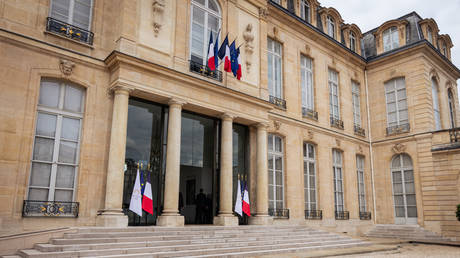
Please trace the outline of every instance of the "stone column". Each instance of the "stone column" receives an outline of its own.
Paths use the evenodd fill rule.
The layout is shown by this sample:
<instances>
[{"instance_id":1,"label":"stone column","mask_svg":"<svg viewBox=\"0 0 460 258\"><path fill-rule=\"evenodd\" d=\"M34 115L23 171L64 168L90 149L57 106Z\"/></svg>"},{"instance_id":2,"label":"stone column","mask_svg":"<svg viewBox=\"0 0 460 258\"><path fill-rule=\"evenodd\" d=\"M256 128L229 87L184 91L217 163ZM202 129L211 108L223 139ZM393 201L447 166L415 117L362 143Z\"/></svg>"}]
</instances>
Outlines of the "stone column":
<instances>
[{"instance_id":1,"label":"stone column","mask_svg":"<svg viewBox=\"0 0 460 258\"><path fill-rule=\"evenodd\" d=\"M267 126L264 122L257 125L257 175L256 198L256 215L250 218L249 223L255 225L266 225L272 223L272 217L268 216L268 165L267 154Z\"/></svg>"},{"instance_id":2,"label":"stone column","mask_svg":"<svg viewBox=\"0 0 460 258\"><path fill-rule=\"evenodd\" d=\"M227 226L238 226L238 218L233 215L232 209L233 203L232 204L233 184L232 178L233 172L232 168L233 154L233 149L232 151L233 143L232 139L233 133L232 127L233 121L233 117L226 113L221 116L222 122L221 136L220 171L220 192L219 213L217 217L214 217L214 224L218 225Z\"/></svg>"},{"instance_id":3,"label":"stone column","mask_svg":"<svg viewBox=\"0 0 460 258\"><path fill-rule=\"evenodd\" d=\"M111 132L106 183L105 206L103 211L97 216L96 223L97 226L113 227L124 227L128 226L128 217L122 213L122 207L123 192L124 176L125 152L126 145L128 106L130 89L122 86L117 86L113 88L114 96L113 110Z\"/></svg>"},{"instance_id":4,"label":"stone column","mask_svg":"<svg viewBox=\"0 0 460 258\"><path fill-rule=\"evenodd\" d=\"M169 110L168 133L167 142L166 165L165 179L164 198L164 207L161 216L158 217L157 226L184 226L184 217L180 215L178 210L180 175L180 162L181 140L181 116L182 106L185 102L175 99L171 99L169 102Z\"/></svg>"}]
</instances>

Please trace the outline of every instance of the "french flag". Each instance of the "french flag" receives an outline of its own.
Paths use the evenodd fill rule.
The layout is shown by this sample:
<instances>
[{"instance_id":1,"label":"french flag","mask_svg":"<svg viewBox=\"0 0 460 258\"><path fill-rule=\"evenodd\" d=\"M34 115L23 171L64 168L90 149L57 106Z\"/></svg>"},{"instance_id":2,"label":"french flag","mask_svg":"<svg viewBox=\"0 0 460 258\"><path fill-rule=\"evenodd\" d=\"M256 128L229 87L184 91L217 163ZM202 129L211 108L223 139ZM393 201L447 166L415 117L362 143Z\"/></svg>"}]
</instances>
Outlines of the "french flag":
<instances>
[{"instance_id":1,"label":"french flag","mask_svg":"<svg viewBox=\"0 0 460 258\"><path fill-rule=\"evenodd\" d=\"M228 41L228 35L227 35L224 40L218 52L218 57L222 60L224 60L224 70L227 72L231 72L231 64L230 53L230 49Z\"/></svg>"},{"instance_id":2,"label":"french flag","mask_svg":"<svg viewBox=\"0 0 460 258\"><path fill-rule=\"evenodd\" d=\"M237 52L237 56L238 54L237 59L238 66L237 71L237 79L240 80L242 75L241 60L240 49L238 46Z\"/></svg>"},{"instance_id":3,"label":"french flag","mask_svg":"<svg viewBox=\"0 0 460 258\"><path fill-rule=\"evenodd\" d=\"M147 179L145 183L145 188L142 200L142 209L147 212L153 215L153 206L152 189L150 179L150 173L147 173Z\"/></svg>"},{"instance_id":4,"label":"french flag","mask_svg":"<svg viewBox=\"0 0 460 258\"><path fill-rule=\"evenodd\" d=\"M245 183L244 191L243 195L242 210L247 216L251 216L250 211L250 206L249 195L247 187L247 183Z\"/></svg>"},{"instance_id":5,"label":"french flag","mask_svg":"<svg viewBox=\"0 0 460 258\"><path fill-rule=\"evenodd\" d=\"M208 50L208 66L212 72L213 71L216 69L216 65L214 52L215 52L214 48L214 44L212 35L212 31L211 30L209 43Z\"/></svg>"}]
</instances>

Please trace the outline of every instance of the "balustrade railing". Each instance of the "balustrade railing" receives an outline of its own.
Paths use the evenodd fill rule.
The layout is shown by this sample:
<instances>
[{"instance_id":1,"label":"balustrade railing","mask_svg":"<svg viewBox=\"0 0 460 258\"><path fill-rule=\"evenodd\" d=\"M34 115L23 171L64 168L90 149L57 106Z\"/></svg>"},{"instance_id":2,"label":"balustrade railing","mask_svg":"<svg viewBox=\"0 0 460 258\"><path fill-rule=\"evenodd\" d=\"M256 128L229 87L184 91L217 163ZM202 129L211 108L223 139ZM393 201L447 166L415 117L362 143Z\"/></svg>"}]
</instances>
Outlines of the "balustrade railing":
<instances>
[{"instance_id":1,"label":"balustrade railing","mask_svg":"<svg viewBox=\"0 0 460 258\"><path fill-rule=\"evenodd\" d=\"M314 111L314 110L303 107L302 108L302 115L303 117L307 117L315 120L318 120L318 112Z\"/></svg>"},{"instance_id":2,"label":"balustrade railing","mask_svg":"<svg viewBox=\"0 0 460 258\"><path fill-rule=\"evenodd\" d=\"M218 70L216 70L212 71L209 67L200 63L196 62L190 60L190 71L201 75L218 81L221 82L222 80L222 72Z\"/></svg>"},{"instance_id":3,"label":"balustrade railing","mask_svg":"<svg viewBox=\"0 0 460 258\"><path fill-rule=\"evenodd\" d=\"M335 211L335 219L338 220L349 220L349 212L347 211Z\"/></svg>"},{"instance_id":4,"label":"balustrade railing","mask_svg":"<svg viewBox=\"0 0 460 258\"><path fill-rule=\"evenodd\" d=\"M365 136L365 129L362 128L358 125L354 125L354 133L357 135L361 136Z\"/></svg>"},{"instance_id":5,"label":"balustrade railing","mask_svg":"<svg viewBox=\"0 0 460 258\"><path fill-rule=\"evenodd\" d=\"M276 218L284 218L288 219L289 217L289 209L277 209L269 208L268 210L268 214Z\"/></svg>"},{"instance_id":6,"label":"balustrade railing","mask_svg":"<svg viewBox=\"0 0 460 258\"><path fill-rule=\"evenodd\" d=\"M371 212L359 212L360 221L361 220L371 220Z\"/></svg>"},{"instance_id":7,"label":"balustrade railing","mask_svg":"<svg viewBox=\"0 0 460 258\"><path fill-rule=\"evenodd\" d=\"M269 102L275 104L275 105L284 109L286 109L286 101L283 99L275 97L270 95L269 98Z\"/></svg>"},{"instance_id":8,"label":"balustrade railing","mask_svg":"<svg viewBox=\"0 0 460 258\"><path fill-rule=\"evenodd\" d=\"M23 206L22 217L78 217L79 209L79 202L50 201L25 200L24 199Z\"/></svg>"},{"instance_id":9,"label":"balustrade railing","mask_svg":"<svg viewBox=\"0 0 460 258\"><path fill-rule=\"evenodd\" d=\"M330 118L331 126L334 127L335 127L339 129L344 129L344 124L342 120L335 118L331 116Z\"/></svg>"},{"instance_id":10,"label":"balustrade railing","mask_svg":"<svg viewBox=\"0 0 460 258\"><path fill-rule=\"evenodd\" d=\"M60 21L51 17L47 17L47 21L46 28L47 31L75 40L91 45L93 44L94 33L92 32L75 26L62 21Z\"/></svg>"},{"instance_id":11,"label":"balustrade railing","mask_svg":"<svg viewBox=\"0 0 460 258\"><path fill-rule=\"evenodd\" d=\"M316 220L321 220L322 218L322 210L305 210L305 219Z\"/></svg>"},{"instance_id":12,"label":"balustrade railing","mask_svg":"<svg viewBox=\"0 0 460 258\"><path fill-rule=\"evenodd\" d=\"M386 130L388 136L396 134L405 133L410 131L410 126L407 122L407 124L404 124L387 127Z\"/></svg>"}]
</instances>

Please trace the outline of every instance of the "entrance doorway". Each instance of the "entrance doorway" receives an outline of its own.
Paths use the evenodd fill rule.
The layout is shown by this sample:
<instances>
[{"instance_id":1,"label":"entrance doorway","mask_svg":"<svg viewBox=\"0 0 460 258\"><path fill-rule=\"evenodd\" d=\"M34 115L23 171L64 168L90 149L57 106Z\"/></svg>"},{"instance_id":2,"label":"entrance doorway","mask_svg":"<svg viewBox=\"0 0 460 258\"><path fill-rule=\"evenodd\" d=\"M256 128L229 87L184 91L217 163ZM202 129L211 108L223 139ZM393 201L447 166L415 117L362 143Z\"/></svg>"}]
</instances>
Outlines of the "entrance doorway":
<instances>
[{"instance_id":1,"label":"entrance doorway","mask_svg":"<svg viewBox=\"0 0 460 258\"><path fill-rule=\"evenodd\" d=\"M414 179L412 162L410 157L406 154L401 154L396 156L392 159L391 166L392 179L393 189L393 194L395 214L395 224L417 224L417 211Z\"/></svg>"}]
</instances>

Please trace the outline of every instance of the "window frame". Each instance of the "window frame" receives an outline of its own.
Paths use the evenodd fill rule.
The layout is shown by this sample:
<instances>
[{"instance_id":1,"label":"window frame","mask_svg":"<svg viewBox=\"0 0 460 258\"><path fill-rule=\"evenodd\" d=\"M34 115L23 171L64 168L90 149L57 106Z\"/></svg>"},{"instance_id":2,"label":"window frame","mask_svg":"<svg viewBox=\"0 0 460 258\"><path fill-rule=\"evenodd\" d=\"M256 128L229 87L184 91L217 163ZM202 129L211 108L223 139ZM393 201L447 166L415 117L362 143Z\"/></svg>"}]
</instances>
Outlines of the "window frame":
<instances>
[{"instance_id":1,"label":"window frame","mask_svg":"<svg viewBox=\"0 0 460 258\"><path fill-rule=\"evenodd\" d=\"M385 82L384 87L386 103L387 125L388 127L405 125L410 123L408 106L407 102L408 100L407 93L407 89L404 77L398 77L400 78L395 78ZM394 112L396 115L396 124L391 126L389 116L390 115L389 110L389 104L393 103L394 102L389 103L388 100L388 94L390 93L394 93L395 97L394 104L395 102L396 108ZM404 87L403 89L405 93L405 98L401 98L401 100L398 96L398 90L402 90L397 88L397 84L398 80L402 80ZM400 117L400 113L404 111L408 112L407 113L407 122L403 123ZM404 100L406 104L404 108L400 108L398 104L399 102ZM390 85L388 84L393 83L393 87L389 92L387 89L387 84Z\"/></svg>"},{"instance_id":2,"label":"window frame","mask_svg":"<svg viewBox=\"0 0 460 258\"><path fill-rule=\"evenodd\" d=\"M308 0L300 0L299 2L300 16L303 20L309 23L311 23L311 8L310 4ZM308 10L306 14L305 12L305 8L306 9Z\"/></svg>"},{"instance_id":3,"label":"window frame","mask_svg":"<svg viewBox=\"0 0 460 258\"><path fill-rule=\"evenodd\" d=\"M362 155L356 155L356 164L357 176L358 194L359 212L367 212L366 190L365 183L365 157Z\"/></svg>"},{"instance_id":4,"label":"window frame","mask_svg":"<svg viewBox=\"0 0 460 258\"><path fill-rule=\"evenodd\" d=\"M328 81L329 89L330 109L330 117L332 117L339 120L341 119L340 103L340 99L339 78L339 74L338 72L334 70L329 68L328 71ZM334 95L337 99L337 114L335 114L333 100ZM337 81L333 81L331 77L331 74L336 74ZM335 85L336 91L336 95L333 94L333 89Z\"/></svg>"},{"instance_id":5,"label":"window frame","mask_svg":"<svg viewBox=\"0 0 460 258\"><path fill-rule=\"evenodd\" d=\"M48 82L59 83L58 107L52 107L41 105L38 100L37 103L33 141L31 155L29 162L30 166L29 171L29 176L27 188L26 199L30 201L30 189L48 189L48 196L47 200L35 200L38 201L56 201L55 194L56 190L72 191L72 195L71 202L75 202L77 194L80 163L80 156L82 137L83 123L86 99L86 89L78 85L69 82L53 79L44 78L40 82L39 95L43 83ZM81 112L77 112L69 111L64 109L65 95L67 86L82 89L81 108ZM37 137L40 138L53 139L53 151L51 161L47 161L34 159L35 149L35 144ZM52 165L51 167L48 186L31 186L32 181L33 165L35 163ZM56 119L54 137L41 135L37 134L37 130L39 114L43 114L56 116ZM75 167L74 168L73 188L60 187L56 187L56 181L58 165ZM78 140L62 139L62 122L64 118L79 119ZM61 141L77 143L75 155L75 163L59 162L59 155Z\"/></svg>"},{"instance_id":6,"label":"window frame","mask_svg":"<svg viewBox=\"0 0 460 258\"><path fill-rule=\"evenodd\" d=\"M336 149L332 149L333 180L334 186L334 204L335 212L341 212L345 211L345 202L344 187L343 158L343 152L340 150ZM340 156L340 163L336 162L337 160L336 156ZM338 190L339 183L341 187L341 191ZM340 198L339 197L341 193L341 203L339 203ZM339 172L340 170L340 179L338 179Z\"/></svg>"},{"instance_id":7,"label":"window frame","mask_svg":"<svg viewBox=\"0 0 460 258\"><path fill-rule=\"evenodd\" d=\"M275 40L268 37L267 40L267 63L268 89L269 95L280 99L284 99L283 80L283 45L279 42ZM279 82L280 83L276 84L276 80L269 78L271 73L274 77L276 73L276 67L275 65L277 60L279 60L279 70L280 68L279 75ZM271 55L272 64L271 65L272 69L270 72L268 63L270 59L268 55ZM279 46L280 52L276 54L276 44L280 45Z\"/></svg>"},{"instance_id":8,"label":"window frame","mask_svg":"<svg viewBox=\"0 0 460 258\"><path fill-rule=\"evenodd\" d=\"M451 123L450 122L451 128L455 128L456 126L455 106L455 101L454 96L451 89L449 88L447 91L448 98L449 114L450 119Z\"/></svg>"},{"instance_id":9,"label":"window frame","mask_svg":"<svg viewBox=\"0 0 460 258\"><path fill-rule=\"evenodd\" d=\"M315 99L314 82L313 63L313 59L307 56L301 54L300 59L300 65L301 69L300 70L301 75L300 78L301 83L302 103L301 102L302 107L314 111L315 109ZM310 67L308 67L308 63L310 63ZM302 79L305 78L305 81ZM307 84L310 83L310 85Z\"/></svg>"},{"instance_id":10,"label":"window frame","mask_svg":"<svg viewBox=\"0 0 460 258\"><path fill-rule=\"evenodd\" d=\"M399 47L400 46L399 39L399 30L396 26L392 26L382 32L383 50L385 52L390 51ZM387 33L388 33L389 41L389 45L385 44L385 38ZM395 47L394 43L398 43L397 44Z\"/></svg>"},{"instance_id":11,"label":"window frame","mask_svg":"<svg viewBox=\"0 0 460 258\"><path fill-rule=\"evenodd\" d=\"M360 95L360 86L357 82L353 81L351 81L352 87L352 101L353 111L354 125L357 126L361 127L362 123L361 110L361 105L360 100L361 102Z\"/></svg>"},{"instance_id":12,"label":"window frame","mask_svg":"<svg viewBox=\"0 0 460 258\"><path fill-rule=\"evenodd\" d=\"M326 18L327 35L328 35L333 38L336 39L336 30L335 19L332 17L328 15L327 14ZM332 28L332 31L331 30ZM332 33L332 36L331 34Z\"/></svg>"},{"instance_id":13,"label":"window frame","mask_svg":"<svg viewBox=\"0 0 460 258\"><path fill-rule=\"evenodd\" d=\"M433 44L433 32L430 26L427 26L427 39L429 43Z\"/></svg>"},{"instance_id":14,"label":"window frame","mask_svg":"<svg viewBox=\"0 0 460 258\"><path fill-rule=\"evenodd\" d=\"M351 51L356 52L357 49L356 44L356 37L354 32L352 31L350 31L349 35L349 39L350 49Z\"/></svg>"},{"instance_id":15,"label":"window frame","mask_svg":"<svg viewBox=\"0 0 460 258\"><path fill-rule=\"evenodd\" d=\"M432 96L433 114L434 124L434 128L436 131L442 129L442 125L441 118L439 100L439 93L438 95L439 88L437 82L435 78L432 78L431 80Z\"/></svg>"},{"instance_id":16,"label":"window frame","mask_svg":"<svg viewBox=\"0 0 460 258\"><path fill-rule=\"evenodd\" d=\"M303 173L304 177L304 194L305 200L304 199L305 210L318 210L318 199L317 197L318 193L317 189L318 187L317 180L317 176L316 169L317 171L316 158L316 148L314 144L305 142L303 144L303 163L304 169ZM311 146L313 151L313 158L310 158L308 154L309 154L308 146ZM310 164L313 164L314 172L310 171ZM311 177L313 177L313 181L314 188L311 188ZM312 198L311 191L314 191L314 201L313 203ZM312 205L314 206L314 209L311 209ZM305 181L308 183L305 185Z\"/></svg>"},{"instance_id":17,"label":"window frame","mask_svg":"<svg viewBox=\"0 0 460 258\"><path fill-rule=\"evenodd\" d=\"M271 137L272 141L272 149L269 148L270 144L269 143L267 147L268 151L268 156L273 156L273 161L272 165L268 164L268 176L270 177L270 170L272 170L272 180L273 183L270 187L270 180L268 180L268 191L273 191L273 200L270 199L270 193L268 196L269 208L271 203L273 203L273 208L276 210L280 209L284 209L285 205L284 186L284 173L285 169L284 158L284 138L276 134L268 134L267 137L269 142ZM276 157L281 158L281 182L276 182ZM277 187L281 187L281 193L282 197L281 200L277 199L276 193ZM280 139L281 152L276 151L276 138ZM277 202L281 202L281 207L277 207ZM268 157L268 163L270 159Z\"/></svg>"},{"instance_id":18,"label":"window frame","mask_svg":"<svg viewBox=\"0 0 460 258\"><path fill-rule=\"evenodd\" d=\"M73 22L74 11L75 1L77 0L69 0L69 10L68 8L69 14L67 20L68 21L61 21L76 27L89 31L91 31L92 26L93 14L94 4L94 0L90 0L90 10L88 22L88 28L83 28L76 26ZM48 12L49 16L55 19L57 18L52 17L53 2L56 0L50 0L50 4Z\"/></svg>"}]
</instances>

